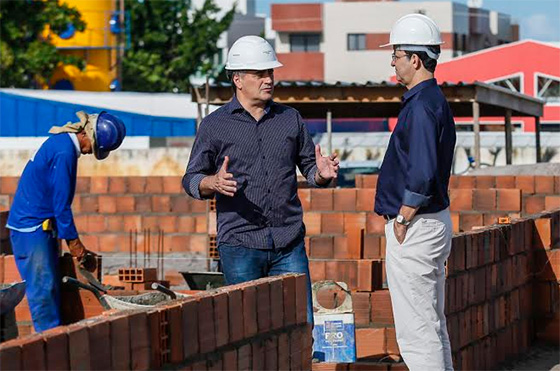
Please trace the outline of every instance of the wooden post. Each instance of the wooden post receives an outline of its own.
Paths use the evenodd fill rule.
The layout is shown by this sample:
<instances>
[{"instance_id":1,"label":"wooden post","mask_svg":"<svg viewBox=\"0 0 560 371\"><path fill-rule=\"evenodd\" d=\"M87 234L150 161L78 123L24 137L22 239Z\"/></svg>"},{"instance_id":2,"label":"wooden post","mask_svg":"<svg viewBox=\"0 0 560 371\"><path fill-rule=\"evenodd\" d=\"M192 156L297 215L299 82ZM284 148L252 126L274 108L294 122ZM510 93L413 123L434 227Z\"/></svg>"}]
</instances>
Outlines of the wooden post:
<instances>
[{"instance_id":1,"label":"wooden post","mask_svg":"<svg viewBox=\"0 0 560 371\"><path fill-rule=\"evenodd\" d=\"M478 102L474 100L472 110L473 108L473 120L474 142L474 148L475 168L479 168L481 159L480 142L480 106Z\"/></svg>"},{"instance_id":2,"label":"wooden post","mask_svg":"<svg viewBox=\"0 0 560 371\"><path fill-rule=\"evenodd\" d=\"M511 166L512 162L512 132L511 115L512 113L510 109L506 109L505 114L505 136L506 158L506 164Z\"/></svg>"},{"instance_id":3,"label":"wooden post","mask_svg":"<svg viewBox=\"0 0 560 371\"><path fill-rule=\"evenodd\" d=\"M542 161L541 154L541 147L540 134L541 130L540 121L540 117L536 116L535 117L535 126L536 154L536 162L539 163Z\"/></svg>"}]
</instances>

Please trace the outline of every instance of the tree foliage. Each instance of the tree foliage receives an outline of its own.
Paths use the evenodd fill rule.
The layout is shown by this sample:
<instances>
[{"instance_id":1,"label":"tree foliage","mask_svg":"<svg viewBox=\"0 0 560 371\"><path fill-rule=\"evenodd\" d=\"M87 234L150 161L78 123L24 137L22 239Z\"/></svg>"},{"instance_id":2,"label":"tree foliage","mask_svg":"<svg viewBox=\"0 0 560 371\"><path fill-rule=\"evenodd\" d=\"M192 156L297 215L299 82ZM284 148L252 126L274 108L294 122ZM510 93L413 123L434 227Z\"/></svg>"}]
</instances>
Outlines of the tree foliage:
<instances>
[{"instance_id":1,"label":"tree foliage","mask_svg":"<svg viewBox=\"0 0 560 371\"><path fill-rule=\"evenodd\" d=\"M54 33L58 34L64 31L71 25L78 31L83 31L86 25L78 11L74 8L55 0L0 0L0 86L7 87L32 88L49 81L54 71L59 64L71 64L83 69L84 61L74 56L69 56L59 53L49 38L44 36L43 32L48 25Z\"/></svg>"},{"instance_id":2,"label":"tree foliage","mask_svg":"<svg viewBox=\"0 0 560 371\"><path fill-rule=\"evenodd\" d=\"M228 10L221 19L216 18L220 8L211 0L206 0L200 9L192 9L190 0L126 0L125 6L130 15L131 29L131 44L125 55L123 62L123 90L154 92L188 92L190 85L189 77L198 72L214 75L220 71L215 71L212 61L215 54L219 51L217 44L220 35L228 29L233 19L235 9Z\"/></svg>"}]
</instances>

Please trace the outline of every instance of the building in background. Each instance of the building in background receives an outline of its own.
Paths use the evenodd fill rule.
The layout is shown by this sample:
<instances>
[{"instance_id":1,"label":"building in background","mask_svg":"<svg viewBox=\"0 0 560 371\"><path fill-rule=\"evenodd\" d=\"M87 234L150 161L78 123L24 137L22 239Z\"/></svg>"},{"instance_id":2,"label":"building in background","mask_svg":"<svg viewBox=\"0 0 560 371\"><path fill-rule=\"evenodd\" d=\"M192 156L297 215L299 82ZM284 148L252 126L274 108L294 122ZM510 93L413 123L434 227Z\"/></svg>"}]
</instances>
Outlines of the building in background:
<instances>
[{"instance_id":1,"label":"building in background","mask_svg":"<svg viewBox=\"0 0 560 371\"><path fill-rule=\"evenodd\" d=\"M389 39L390 30L397 19L409 13L420 13L429 16L439 25L444 42L440 61L447 61L467 53L518 40L519 28L513 23L509 15L449 1L441 2L420 2L365 0L360 1L348 0L322 4L315 3L297 4L271 4L272 29L277 32L275 47L279 58L285 67L278 70L277 80L313 80L331 82L339 81L365 83L367 81L387 81L393 74L393 69L390 65L391 48L380 48L379 45L386 43Z\"/></svg>"},{"instance_id":2,"label":"building in background","mask_svg":"<svg viewBox=\"0 0 560 371\"><path fill-rule=\"evenodd\" d=\"M77 67L69 65L59 66L55 71L49 85L50 89L65 90L108 91L119 89L118 76L118 65L119 41L118 36L124 29L125 25L120 22L120 15L118 11L119 1L111 0L97 0L93 1L73 0L64 0L68 5L77 9L87 23L86 29L82 32L78 32L71 28L59 35L53 33L48 30L45 31L51 38L58 50L65 54L80 57L86 61L86 68L82 71Z\"/></svg>"},{"instance_id":3,"label":"building in background","mask_svg":"<svg viewBox=\"0 0 560 371\"><path fill-rule=\"evenodd\" d=\"M517 42L486 49L473 53L439 64L436 70L436 77L440 83L447 82L452 83L481 81L491 83L530 96L545 100L544 114L541 120L541 130L560 132L560 45L529 40L524 40ZM534 132L535 128L534 120L530 118L514 118L511 123L520 131ZM486 129L492 130L492 125L497 130L503 130L503 118L484 118L480 121ZM470 121L457 119L457 123L470 127Z\"/></svg>"}]
</instances>

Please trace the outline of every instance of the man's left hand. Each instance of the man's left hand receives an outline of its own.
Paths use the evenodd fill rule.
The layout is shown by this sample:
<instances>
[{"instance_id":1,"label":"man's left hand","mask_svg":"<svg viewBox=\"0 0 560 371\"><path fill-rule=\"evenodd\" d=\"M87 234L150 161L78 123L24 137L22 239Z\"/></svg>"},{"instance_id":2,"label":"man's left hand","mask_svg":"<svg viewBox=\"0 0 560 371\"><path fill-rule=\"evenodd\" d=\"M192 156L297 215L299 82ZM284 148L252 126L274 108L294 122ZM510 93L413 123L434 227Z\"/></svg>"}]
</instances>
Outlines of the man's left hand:
<instances>
[{"instance_id":1,"label":"man's left hand","mask_svg":"<svg viewBox=\"0 0 560 371\"><path fill-rule=\"evenodd\" d=\"M317 144L315 147L315 153L317 169L316 178L323 184L337 177L338 172L339 168L339 161L337 158L337 154L333 152L330 156L326 157L322 157L320 145Z\"/></svg>"},{"instance_id":2,"label":"man's left hand","mask_svg":"<svg viewBox=\"0 0 560 371\"><path fill-rule=\"evenodd\" d=\"M399 244L403 243L406 237L407 230L407 226L401 224L396 222L397 221L393 221L394 233L397 240Z\"/></svg>"}]
</instances>

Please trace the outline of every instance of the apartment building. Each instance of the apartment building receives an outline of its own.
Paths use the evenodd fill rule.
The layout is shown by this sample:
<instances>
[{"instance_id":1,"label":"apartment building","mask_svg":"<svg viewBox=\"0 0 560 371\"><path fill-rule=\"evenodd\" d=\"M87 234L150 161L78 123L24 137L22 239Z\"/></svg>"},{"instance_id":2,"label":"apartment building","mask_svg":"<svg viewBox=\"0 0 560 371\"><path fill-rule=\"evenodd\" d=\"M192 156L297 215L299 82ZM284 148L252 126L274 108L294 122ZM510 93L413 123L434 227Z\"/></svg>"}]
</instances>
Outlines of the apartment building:
<instances>
[{"instance_id":1,"label":"apartment building","mask_svg":"<svg viewBox=\"0 0 560 371\"><path fill-rule=\"evenodd\" d=\"M330 82L342 81L363 83L367 81L387 81L395 72L390 65L392 49L378 47L388 41L391 28L396 20L402 16L411 13L420 13L429 16L439 25L444 42L440 61L446 61L470 52L518 40L518 26L513 24L509 15L450 1L446 2L427 1L423 2L365 0L360 1L342 0L330 3L280 4L271 4L272 29L276 32L275 46L279 59L286 66L278 71L277 80L314 80Z\"/></svg>"}]
</instances>

